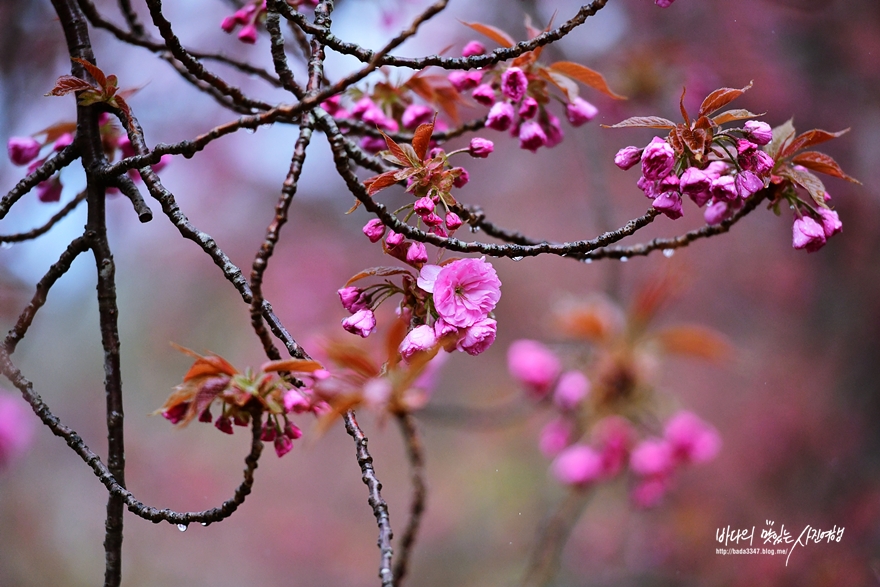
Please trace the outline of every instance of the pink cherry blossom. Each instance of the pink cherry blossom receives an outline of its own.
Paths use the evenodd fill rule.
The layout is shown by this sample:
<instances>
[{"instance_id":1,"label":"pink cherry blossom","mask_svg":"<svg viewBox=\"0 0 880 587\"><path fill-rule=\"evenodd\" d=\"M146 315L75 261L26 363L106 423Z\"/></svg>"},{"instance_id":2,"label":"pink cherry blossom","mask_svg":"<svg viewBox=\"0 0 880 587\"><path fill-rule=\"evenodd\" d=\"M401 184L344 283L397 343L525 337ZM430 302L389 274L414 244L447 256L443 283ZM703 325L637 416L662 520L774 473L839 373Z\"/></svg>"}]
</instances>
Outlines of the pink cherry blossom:
<instances>
[{"instance_id":1,"label":"pink cherry blossom","mask_svg":"<svg viewBox=\"0 0 880 587\"><path fill-rule=\"evenodd\" d=\"M659 180L669 174L673 167L675 161L673 148L665 140L658 137L654 137L651 142L644 149L641 160L642 164L642 173L644 177L650 180Z\"/></svg>"},{"instance_id":2,"label":"pink cherry blossom","mask_svg":"<svg viewBox=\"0 0 880 587\"><path fill-rule=\"evenodd\" d=\"M418 265L427 262L428 258L426 248L424 244L419 242L412 242L407 250L406 261L411 264Z\"/></svg>"},{"instance_id":3,"label":"pink cherry blossom","mask_svg":"<svg viewBox=\"0 0 880 587\"><path fill-rule=\"evenodd\" d=\"M485 46L481 42L474 40L467 43L464 47L462 51L462 57L468 57L485 54L486 50Z\"/></svg>"},{"instance_id":4,"label":"pink cherry blossom","mask_svg":"<svg viewBox=\"0 0 880 587\"><path fill-rule=\"evenodd\" d=\"M437 337L432 327L425 325L420 325L410 331L399 345L398 350L403 359L407 361L414 355L419 352L431 349L437 342Z\"/></svg>"},{"instance_id":5,"label":"pink cherry blossom","mask_svg":"<svg viewBox=\"0 0 880 587\"><path fill-rule=\"evenodd\" d=\"M578 127L588 122L594 118L598 112L597 108L588 102L576 96L573 101L566 105L566 118L572 126Z\"/></svg>"},{"instance_id":6,"label":"pink cherry blossom","mask_svg":"<svg viewBox=\"0 0 880 587\"><path fill-rule=\"evenodd\" d=\"M524 120L530 119L534 117L538 110L538 102L533 97L529 96L524 98L518 111L519 117Z\"/></svg>"},{"instance_id":7,"label":"pink cherry blossom","mask_svg":"<svg viewBox=\"0 0 880 587\"><path fill-rule=\"evenodd\" d=\"M8 141L7 145L8 155L12 163L16 165L25 165L38 157L41 147L40 143L31 137L11 137Z\"/></svg>"},{"instance_id":8,"label":"pink cherry blossom","mask_svg":"<svg viewBox=\"0 0 880 587\"><path fill-rule=\"evenodd\" d=\"M485 318L476 322L467 328L457 343L457 347L459 351L463 351L473 356L479 355L490 347L496 338L497 326L497 322L493 319L489 318Z\"/></svg>"},{"instance_id":9,"label":"pink cherry blossom","mask_svg":"<svg viewBox=\"0 0 880 587\"><path fill-rule=\"evenodd\" d=\"M836 211L825 208L819 208L818 212L825 235L826 239L842 231L842 224Z\"/></svg>"},{"instance_id":10,"label":"pink cherry blossom","mask_svg":"<svg viewBox=\"0 0 880 587\"><path fill-rule=\"evenodd\" d=\"M641 158L642 150L634 146L628 146L618 151L614 159L615 164L622 170L627 170L631 168L635 165L640 162Z\"/></svg>"},{"instance_id":11,"label":"pink cherry blossom","mask_svg":"<svg viewBox=\"0 0 880 587\"><path fill-rule=\"evenodd\" d=\"M640 442L633 450L630 457L630 467L634 473L643 476L661 476L670 473L674 468L675 463L672 445L664 439L648 438Z\"/></svg>"},{"instance_id":12,"label":"pink cherry blossom","mask_svg":"<svg viewBox=\"0 0 880 587\"><path fill-rule=\"evenodd\" d=\"M494 143L490 140L479 137L475 137L470 141L469 148L469 154L474 157L479 158L486 158L494 151Z\"/></svg>"},{"instance_id":13,"label":"pink cherry blossom","mask_svg":"<svg viewBox=\"0 0 880 587\"><path fill-rule=\"evenodd\" d=\"M445 223L448 230L453 231L459 228L463 223L460 217L454 212L448 212L445 217Z\"/></svg>"},{"instance_id":14,"label":"pink cherry blossom","mask_svg":"<svg viewBox=\"0 0 880 587\"><path fill-rule=\"evenodd\" d=\"M590 383L586 376L580 371L572 370L564 373L560 376L553 394L553 398L554 404L563 410L571 410L577 407L580 403L587 395L590 389Z\"/></svg>"},{"instance_id":15,"label":"pink cherry blossom","mask_svg":"<svg viewBox=\"0 0 880 587\"><path fill-rule=\"evenodd\" d=\"M501 296L500 289L501 283L492 265L484 260L470 258L455 261L446 265L439 271L433 284L433 297L435 309L446 322L455 326L464 328L470 326L486 317L495 307Z\"/></svg>"},{"instance_id":16,"label":"pink cherry blossom","mask_svg":"<svg viewBox=\"0 0 880 587\"><path fill-rule=\"evenodd\" d=\"M515 114L515 110L509 102L498 102L493 105L488 114L486 126L495 130L504 131L511 127Z\"/></svg>"},{"instance_id":17,"label":"pink cherry blossom","mask_svg":"<svg viewBox=\"0 0 880 587\"><path fill-rule=\"evenodd\" d=\"M812 218L808 216L804 216L794 221L792 229L793 236L792 241L793 248L798 249L804 249L810 252L814 252L823 247L826 241L825 231L822 225L818 223Z\"/></svg>"},{"instance_id":18,"label":"pink cherry blossom","mask_svg":"<svg viewBox=\"0 0 880 587\"><path fill-rule=\"evenodd\" d=\"M381 239L385 232L386 228L380 219L371 219L362 229L363 233L368 237L371 242L375 243Z\"/></svg>"},{"instance_id":19,"label":"pink cherry blossom","mask_svg":"<svg viewBox=\"0 0 880 587\"><path fill-rule=\"evenodd\" d=\"M715 457L720 450L721 440L716 430L691 412L681 411L668 420L665 427L664 436L671 448L674 458L682 464L707 462Z\"/></svg>"},{"instance_id":20,"label":"pink cherry blossom","mask_svg":"<svg viewBox=\"0 0 880 587\"><path fill-rule=\"evenodd\" d=\"M514 102L518 102L524 98L527 89L528 83L526 75L520 67L510 67L502 74L501 83L501 90L503 94Z\"/></svg>"},{"instance_id":21,"label":"pink cherry blossom","mask_svg":"<svg viewBox=\"0 0 880 587\"><path fill-rule=\"evenodd\" d=\"M428 123L432 120L434 113L433 109L425 105L417 104L410 104L404 111L401 120L404 128L412 130L416 128L421 124Z\"/></svg>"},{"instance_id":22,"label":"pink cherry blossom","mask_svg":"<svg viewBox=\"0 0 880 587\"><path fill-rule=\"evenodd\" d=\"M535 152L541 147L548 143L548 138L543 128L536 121L527 121L520 126L519 134L520 148Z\"/></svg>"},{"instance_id":23,"label":"pink cherry blossom","mask_svg":"<svg viewBox=\"0 0 880 587\"><path fill-rule=\"evenodd\" d=\"M351 316L342 321L343 328L347 331L365 338L375 329L376 325L375 317L372 311L368 309L363 309L357 311Z\"/></svg>"},{"instance_id":24,"label":"pink cherry blossom","mask_svg":"<svg viewBox=\"0 0 880 587\"><path fill-rule=\"evenodd\" d=\"M481 84L472 91L471 95L475 101L486 106L492 106L495 102L495 91L490 84Z\"/></svg>"},{"instance_id":25,"label":"pink cherry blossom","mask_svg":"<svg viewBox=\"0 0 880 587\"><path fill-rule=\"evenodd\" d=\"M557 418L547 423L542 429L539 436L539 449L544 456L549 457L553 457L560 453L570 443L572 432L572 425L567 419L561 418Z\"/></svg>"},{"instance_id":26,"label":"pink cherry blossom","mask_svg":"<svg viewBox=\"0 0 880 587\"><path fill-rule=\"evenodd\" d=\"M744 124L744 129L750 140L759 145L767 145L772 139L772 130L768 123L760 121L749 121Z\"/></svg>"}]
</instances>

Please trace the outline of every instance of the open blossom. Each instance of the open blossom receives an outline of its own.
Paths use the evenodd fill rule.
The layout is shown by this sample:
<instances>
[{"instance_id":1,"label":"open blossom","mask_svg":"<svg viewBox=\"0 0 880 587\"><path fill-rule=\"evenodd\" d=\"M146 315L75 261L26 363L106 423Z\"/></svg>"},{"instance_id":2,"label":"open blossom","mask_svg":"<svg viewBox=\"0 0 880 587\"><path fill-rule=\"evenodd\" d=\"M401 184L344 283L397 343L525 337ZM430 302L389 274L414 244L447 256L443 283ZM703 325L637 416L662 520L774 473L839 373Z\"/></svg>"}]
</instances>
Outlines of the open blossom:
<instances>
[{"instance_id":1,"label":"open blossom","mask_svg":"<svg viewBox=\"0 0 880 587\"><path fill-rule=\"evenodd\" d=\"M466 329L457 344L458 351L463 351L473 356L479 355L490 347L496 338L497 326L497 322L493 319L489 318L485 318L476 322Z\"/></svg>"},{"instance_id":2,"label":"open blossom","mask_svg":"<svg viewBox=\"0 0 880 587\"><path fill-rule=\"evenodd\" d=\"M551 467L552 472L559 481L567 485L584 485L599 478L603 472L601 456L591 447L583 444L576 444L562 451L555 459Z\"/></svg>"},{"instance_id":3,"label":"open blossom","mask_svg":"<svg viewBox=\"0 0 880 587\"><path fill-rule=\"evenodd\" d=\"M435 308L440 316L449 324L462 328L468 327L485 318L495 307L501 296L500 289L501 283L492 265L482 259L459 259L441 268L431 286Z\"/></svg>"},{"instance_id":4,"label":"open blossom","mask_svg":"<svg viewBox=\"0 0 880 587\"><path fill-rule=\"evenodd\" d=\"M804 216L794 221L792 229L793 235L792 246L796 249L804 249L810 252L814 252L820 249L826 243L826 237L824 227L809 216Z\"/></svg>"},{"instance_id":5,"label":"open blossom","mask_svg":"<svg viewBox=\"0 0 880 587\"><path fill-rule=\"evenodd\" d=\"M368 309L363 309L357 311L351 316L342 321L343 328L347 331L365 338L375 329L376 325L375 317L372 311Z\"/></svg>"},{"instance_id":6,"label":"open blossom","mask_svg":"<svg viewBox=\"0 0 880 587\"><path fill-rule=\"evenodd\" d=\"M523 339L515 341L508 349L508 369L512 376L516 379L538 398L542 397L548 393L561 371L561 362L551 350L538 341Z\"/></svg>"}]
</instances>

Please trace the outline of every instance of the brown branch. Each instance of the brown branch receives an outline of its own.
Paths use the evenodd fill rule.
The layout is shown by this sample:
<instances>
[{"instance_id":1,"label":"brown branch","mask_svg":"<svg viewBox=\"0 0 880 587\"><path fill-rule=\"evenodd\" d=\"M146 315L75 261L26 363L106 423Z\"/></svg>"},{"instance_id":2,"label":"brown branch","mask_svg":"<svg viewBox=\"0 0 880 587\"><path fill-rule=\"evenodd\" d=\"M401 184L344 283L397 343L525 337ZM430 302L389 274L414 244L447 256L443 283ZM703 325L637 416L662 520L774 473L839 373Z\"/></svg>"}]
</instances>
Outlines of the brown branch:
<instances>
[{"instance_id":1,"label":"brown branch","mask_svg":"<svg viewBox=\"0 0 880 587\"><path fill-rule=\"evenodd\" d=\"M400 547L394 570L394 587L401 587L408 571L409 561L420 525L426 502L427 490L425 481L424 452L414 418L411 414L402 413L397 415L397 420L404 438L407 455L410 466L412 489L412 496L410 506L409 519L400 542Z\"/></svg>"},{"instance_id":2,"label":"brown branch","mask_svg":"<svg viewBox=\"0 0 880 587\"><path fill-rule=\"evenodd\" d=\"M4 218L12 207L18 200L41 182L47 180L58 171L67 166L79 157L79 152L75 144L71 144L49 159L20 181L0 200L0 219Z\"/></svg>"},{"instance_id":3,"label":"brown branch","mask_svg":"<svg viewBox=\"0 0 880 587\"><path fill-rule=\"evenodd\" d=\"M347 433L355 440L357 460L361 470L363 482L368 486L369 492L368 502L372 509L379 528L378 546L380 550L381 557L379 571L382 587L394 587L394 574L391 567L393 550L391 544L393 533L391 527L387 504L381 496L381 484L376 477L373 465L373 460L367 448L368 440L358 425L354 411L348 409L343 416Z\"/></svg>"},{"instance_id":4,"label":"brown branch","mask_svg":"<svg viewBox=\"0 0 880 587\"><path fill-rule=\"evenodd\" d=\"M591 495L580 490L572 489L557 509L538 532L534 546L522 583L522 587L547 587L552 584L559 567L561 556L573 530L582 515Z\"/></svg>"},{"instance_id":5,"label":"brown branch","mask_svg":"<svg viewBox=\"0 0 880 587\"><path fill-rule=\"evenodd\" d=\"M24 241L34 239L49 231L54 225L65 217L86 199L87 191L82 191L69 202L43 225L26 232L7 235L0 235L0 243L7 242L11 243Z\"/></svg>"}]
</instances>

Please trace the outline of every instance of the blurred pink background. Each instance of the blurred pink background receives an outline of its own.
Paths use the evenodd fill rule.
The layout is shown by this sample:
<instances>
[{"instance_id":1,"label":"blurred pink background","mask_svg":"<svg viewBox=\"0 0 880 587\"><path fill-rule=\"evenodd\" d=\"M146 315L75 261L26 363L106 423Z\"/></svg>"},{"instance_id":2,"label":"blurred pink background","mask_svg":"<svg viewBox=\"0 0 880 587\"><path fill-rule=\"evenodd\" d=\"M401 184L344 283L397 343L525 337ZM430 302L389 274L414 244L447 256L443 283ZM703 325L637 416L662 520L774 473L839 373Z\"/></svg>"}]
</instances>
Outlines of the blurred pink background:
<instances>
[{"instance_id":1,"label":"blurred pink background","mask_svg":"<svg viewBox=\"0 0 880 587\"><path fill-rule=\"evenodd\" d=\"M532 155L495 130L480 133L497 144L491 158L466 162L471 178L459 199L482 206L498 224L551 240L587 239L643 213L648 203L636 187L637 171L622 172L611 164L617 148L648 143L650 131L600 129L634 114L679 118L677 100L684 84L691 109L715 87L755 84L734 106L762 113L773 127L793 116L797 129L853 130L822 148L865 185L826 180L845 229L817 254L791 249L791 217L760 209L723 236L698 242L668 259L661 255L586 265L551 257L493 261L503 283L497 342L479 359L457 353L446 363L432 401L435 406L529 405L506 372L505 348L516 338L554 339L549 320L556 302L602 290L625 302L640 285L672 268L685 277L681 295L660 318L661 323L698 322L723 332L738 350L724 367L675 358L662 364L659 390L717 427L725 444L715 462L686 471L661 507L646 511L631 507L624 482L603 486L590 503L565 551L557 585L857 586L880 583L880 262L880 67L880 5L874 0L680 0L664 11L648 0L611 0L605 10L544 55L598 68L629 102L613 102L591 89L581 93L601 111L587 127L566 129L564 144ZM178 431L161 417L150 417L190 365L168 342L220 354L239 367L261 363L261 345L250 329L248 308L203 252L180 236L162 215L141 226L124 198L107 205L118 280L127 434L128 486L139 499L154 506L199 511L228 499L240 479L249 438L242 428L231 438L199 423ZM350 439L338 424L320 439L309 432L283 460L267 451L257 471L254 492L229 521L186 531L126 515L123 568L125 585L378 585L377 531ZM430 499L408 579L412 585L498 586L519 581L538 524L565 493L548 474L535 440L548 415L542 412L507 424L452 426L434 413L422 416ZM0 586L95 585L103 574L104 489L80 459L45 429L36 425L29 450L0 471ZM362 209L345 217L353 199L335 174L326 141L315 138L279 249L266 274L265 294L296 339L312 351L323 337L339 335L343 312L335 293L353 273L387 261L359 232L368 217ZM192 160L176 159L161 175L186 214L247 271L269 224L297 133L294 127L280 126L218 140ZM91 259L84 255L57 285L13 358L53 410L100 454L106 450L100 345ZM74 116L73 99L42 97L69 67L58 22L48 3L0 3L0 139L28 134ZM129 100L151 143L180 141L233 118L143 49L122 47L104 31L91 31L98 64L124 87L144 87ZM555 10L557 24L575 12L578 3L540 1L455 3L396 53L426 55L454 43L452 54L473 36L456 19L494 24L522 39L524 11L543 25ZM32 293L34 284L85 223L83 207L38 241L0 249L0 324L8 329ZM783 557L716 555L716 528L757 528L755 543L767 519L791 529L845 527L841 543L812 545ZM230 6L216 2L167 3L166 12L189 47L233 53L272 69L265 34L250 48L218 29ZM342 1L334 14L334 34L376 48L421 8L416 0ZM360 416L398 535L402 534L409 498L407 465L397 430L365 412ZM27 196L0 225L2 235L36 227L59 208ZM628 243L681 233L703 223L695 207L686 207L683 220L660 219ZM253 79L211 66L270 102L286 99ZM0 163L0 194L9 190L24 174L4 158ZM66 203L85 181L71 168L63 173ZM331 55L327 72L334 77L353 68L352 59ZM121 23L112 2L97 3ZM405 201L391 189L383 202Z\"/></svg>"}]
</instances>

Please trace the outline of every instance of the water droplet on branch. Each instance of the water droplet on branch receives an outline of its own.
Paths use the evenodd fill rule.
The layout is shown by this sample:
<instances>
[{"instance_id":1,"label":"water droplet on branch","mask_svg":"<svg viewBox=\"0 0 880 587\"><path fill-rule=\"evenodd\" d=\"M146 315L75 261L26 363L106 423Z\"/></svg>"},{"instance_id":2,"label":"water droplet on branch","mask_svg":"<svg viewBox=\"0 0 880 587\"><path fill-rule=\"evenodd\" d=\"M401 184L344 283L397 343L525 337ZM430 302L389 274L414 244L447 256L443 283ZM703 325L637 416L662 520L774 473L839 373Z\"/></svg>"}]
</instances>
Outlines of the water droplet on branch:
<instances>
[{"instance_id":1,"label":"water droplet on branch","mask_svg":"<svg viewBox=\"0 0 880 587\"><path fill-rule=\"evenodd\" d=\"M189 525L183 524L178 524L177 527L179 531L184 532L187 530L188 526Z\"/></svg>"},{"instance_id":2,"label":"water droplet on branch","mask_svg":"<svg viewBox=\"0 0 880 587\"><path fill-rule=\"evenodd\" d=\"M675 253L674 249L669 248L663 250L662 253L666 258L671 258L674 254Z\"/></svg>"}]
</instances>

